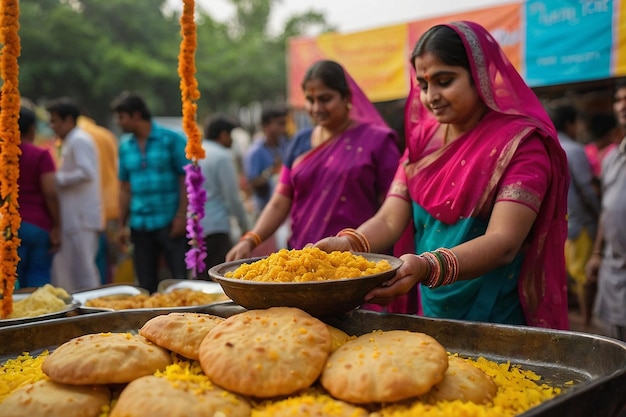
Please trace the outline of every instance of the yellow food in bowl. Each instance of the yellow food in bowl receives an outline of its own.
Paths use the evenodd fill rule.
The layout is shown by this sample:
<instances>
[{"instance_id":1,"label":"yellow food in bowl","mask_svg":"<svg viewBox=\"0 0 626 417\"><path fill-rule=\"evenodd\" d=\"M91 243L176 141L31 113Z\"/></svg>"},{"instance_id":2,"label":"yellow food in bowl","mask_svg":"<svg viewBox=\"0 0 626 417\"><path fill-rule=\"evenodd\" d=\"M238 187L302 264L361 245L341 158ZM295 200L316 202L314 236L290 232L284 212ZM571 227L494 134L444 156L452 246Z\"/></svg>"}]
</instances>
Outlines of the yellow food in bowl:
<instances>
[{"instance_id":1,"label":"yellow food in bowl","mask_svg":"<svg viewBox=\"0 0 626 417\"><path fill-rule=\"evenodd\" d=\"M275 282L304 282L334 280L356 278L381 273L392 268L387 260L381 260L377 262L367 260L365 257L348 252L335 251L328 253L316 248L307 248L300 250L291 250L283 249L263 259L250 263L241 264L235 271L225 273L225 277L252 281Z\"/></svg>"}]
</instances>

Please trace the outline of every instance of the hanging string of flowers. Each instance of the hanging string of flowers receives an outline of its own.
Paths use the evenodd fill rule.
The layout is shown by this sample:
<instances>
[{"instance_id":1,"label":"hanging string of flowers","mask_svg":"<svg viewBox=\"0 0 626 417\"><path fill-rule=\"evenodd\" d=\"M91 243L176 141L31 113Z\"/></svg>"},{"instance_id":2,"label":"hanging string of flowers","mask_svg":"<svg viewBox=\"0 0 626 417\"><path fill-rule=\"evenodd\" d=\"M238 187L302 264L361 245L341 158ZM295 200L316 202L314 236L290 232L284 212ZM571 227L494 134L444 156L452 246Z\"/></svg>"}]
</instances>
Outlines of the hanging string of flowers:
<instances>
[{"instance_id":1,"label":"hanging string of flowers","mask_svg":"<svg viewBox=\"0 0 626 417\"><path fill-rule=\"evenodd\" d=\"M18 58L20 54L19 21L19 0L2 0L0 4L0 41L3 45L0 58L0 74L4 82L1 89L0 111L0 282L1 300L0 317L5 318L13 311L13 291L16 279L17 264L19 260L17 249L20 243L17 233L20 226L21 218L19 213L18 198L19 156L21 152L19 147L20 139L18 124L20 105L20 95L18 87Z\"/></svg>"},{"instance_id":2,"label":"hanging string of flowers","mask_svg":"<svg viewBox=\"0 0 626 417\"><path fill-rule=\"evenodd\" d=\"M197 47L196 26L194 18L195 0L183 0L183 10L180 21L182 38L178 60L178 72L181 80L180 85L182 104L183 128L187 136L186 155L192 162L185 167L186 175L185 181L188 198L187 221L187 236L190 240L190 248L185 257L187 268L191 270L194 276L205 268L206 249L204 244L202 227L200 222L204 215L204 204L206 200L206 192L203 187L204 178L197 161L206 157L201 141L202 141L201 133L196 121L197 101L200 97L196 78L195 53Z\"/></svg>"}]
</instances>

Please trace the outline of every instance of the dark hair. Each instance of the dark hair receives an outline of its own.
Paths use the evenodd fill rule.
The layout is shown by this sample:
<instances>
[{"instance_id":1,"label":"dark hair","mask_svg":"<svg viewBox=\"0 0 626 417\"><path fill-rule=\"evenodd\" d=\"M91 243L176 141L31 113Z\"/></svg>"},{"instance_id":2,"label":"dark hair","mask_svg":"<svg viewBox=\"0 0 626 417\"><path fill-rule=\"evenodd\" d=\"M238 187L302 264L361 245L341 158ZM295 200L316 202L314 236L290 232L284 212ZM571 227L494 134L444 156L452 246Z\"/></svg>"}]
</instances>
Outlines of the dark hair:
<instances>
[{"instance_id":1,"label":"dark hair","mask_svg":"<svg viewBox=\"0 0 626 417\"><path fill-rule=\"evenodd\" d=\"M29 132L32 127L36 125L36 116L35 112L25 106L21 106L20 111L18 122L19 128L20 133L23 135Z\"/></svg>"},{"instance_id":2,"label":"dark hair","mask_svg":"<svg viewBox=\"0 0 626 417\"><path fill-rule=\"evenodd\" d=\"M603 138L617 126L617 121L615 116L611 113L597 113L590 116L588 123L588 129L592 140L597 140Z\"/></svg>"},{"instance_id":3,"label":"dark hair","mask_svg":"<svg viewBox=\"0 0 626 417\"><path fill-rule=\"evenodd\" d=\"M75 121L80 115L80 108L76 102L72 99L68 97L60 97L62 98L55 99L51 101L46 105L46 109L49 113L53 113L57 114L60 118L64 120L70 117Z\"/></svg>"},{"instance_id":4,"label":"dark hair","mask_svg":"<svg viewBox=\"0 0 626 417\"><path fill-rule=\"evenodd\" d=\"M210 140L217 140L220 134L225 131L229 133L238 126L236 123L226 116L222 114L215 114L207 120L205 127L205 137Z\"/></svg>"},{"instance_id":5,"label":"dark hair","mask_svg":"<svg viewBox=\"0 0 626 417\"><path fill-rule=\"evenodd\" d=\"M562 104L548 109L548 113L557 131L564 132L568 123L575 123L578 117L578 110L572 105L566 104Z\"/></svg>"},{"instance_id":6,"label":"dark hair","mask_svg":"<svg viewBox=\"0 0 626 417\"><path fill-rule=\"evenodd\" d=\"M422 56L427 53L432 54L445 64L451 66L459 66L464 68L471 74L471 69L468 55L462 40L458 33L453 29L444 25L436 25L427 30L418 40L411 55L411 64L414 68L415 59Z\"/></svg>"},{"instance_id":7,"label":"dark hair","mask_svg":"<svg viewBox=\"0 0 626 417\"><path fill-rule=\"evenodd\" d=\"M143 97L136 93L125 91L120 94L111 104L112 110L117 113L127 113L131 115L139 111L142 119L150 121L151 119L151 114Z\"/></svg>"},{"instance_id":8,"label":"dark hair","mask_svg":"<svg viewBox=\"0 0 626 417\"><path fill-rule=\"evenodd\" d=\"M267 107L262 110L261 117L261 125L264 126L270 123L274 120L280 118L286 117L288 113L286 108L280 107Z\"/></svg>"},{"instance_id":9,"label":"dark hair","mask_svg":"<svg viewBox=\"0 0 626 417\"><path fill-rule=\"evenodd\" d=\"M313 64L307 71L303 79L301 86L304 89L306 82L315 79L321 80L327 87L340 93L343 98L352 96L350 90L343 67L335 61L327 60L321 60Z\"/></svg>"},{"instance_id":10,"label":"dark hair","mask_svg":"<svg viewBox=\"0 0 626 417\"><path fill-rule=\"evenodd\" d=\"M615 81L615 84L614 91L617 92L617 90L621 89L626 88L626 78L620 78Z\"/></svg>"}]
</instances>

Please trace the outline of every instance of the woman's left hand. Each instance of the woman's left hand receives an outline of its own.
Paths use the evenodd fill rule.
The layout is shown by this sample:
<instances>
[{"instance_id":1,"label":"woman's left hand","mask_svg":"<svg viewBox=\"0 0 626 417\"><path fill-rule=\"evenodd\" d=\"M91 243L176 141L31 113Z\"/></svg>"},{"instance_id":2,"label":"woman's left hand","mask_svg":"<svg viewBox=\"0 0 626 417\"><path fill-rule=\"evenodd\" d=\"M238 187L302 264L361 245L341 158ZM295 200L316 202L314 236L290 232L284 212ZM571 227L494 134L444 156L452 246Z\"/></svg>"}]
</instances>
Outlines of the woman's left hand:
<instances>
[{"instance_id":1,"label":"woman's left hand","mask_svg":"<svg viewBox=\"0 0 626 417\"><path fill-rule=\"evenodd\" d=\"M426 279L429 269L428 260L412 254L405 254L399 258L404 261L394 277L368 293L365 297L365 301L369 303L373 303L385 306L389 304L398 296L408 293L415 284Z\"/></svg>"}]
</instances>

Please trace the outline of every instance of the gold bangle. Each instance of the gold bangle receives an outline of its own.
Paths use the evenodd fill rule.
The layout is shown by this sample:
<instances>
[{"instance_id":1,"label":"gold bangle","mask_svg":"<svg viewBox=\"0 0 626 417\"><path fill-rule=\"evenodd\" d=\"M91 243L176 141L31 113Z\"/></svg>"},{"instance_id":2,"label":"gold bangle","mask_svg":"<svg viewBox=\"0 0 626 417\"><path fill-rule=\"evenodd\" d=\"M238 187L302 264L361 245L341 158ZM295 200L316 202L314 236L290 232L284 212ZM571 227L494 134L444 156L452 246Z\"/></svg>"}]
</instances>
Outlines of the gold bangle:
<instances>
[{"instance_id":1,"label":"gold bangle","mask_svg":"<svg viewBox=\"0 0 626 417\"><path fill-rule=\"evenodd\" d=\"M253 249L261 244L263 240L262 239L259 234L256 233L251 231L248 231L241 236L240 241L240 242L246 240L251 242L253 246Z\"/></svg>"},{"instance_id":2,"label":"gold bangle","mask_svg":"<svg viewBox=\"0 0 626 417\"><path fill-rule=\"evenodd\" d=\"M346 236L350 240L357 245L357 251L369 253L371 249L368 241L364 234L354 229L350 228L346 228L338 232L336 236L341 237Z\"/></svg>"}]
</instances>

